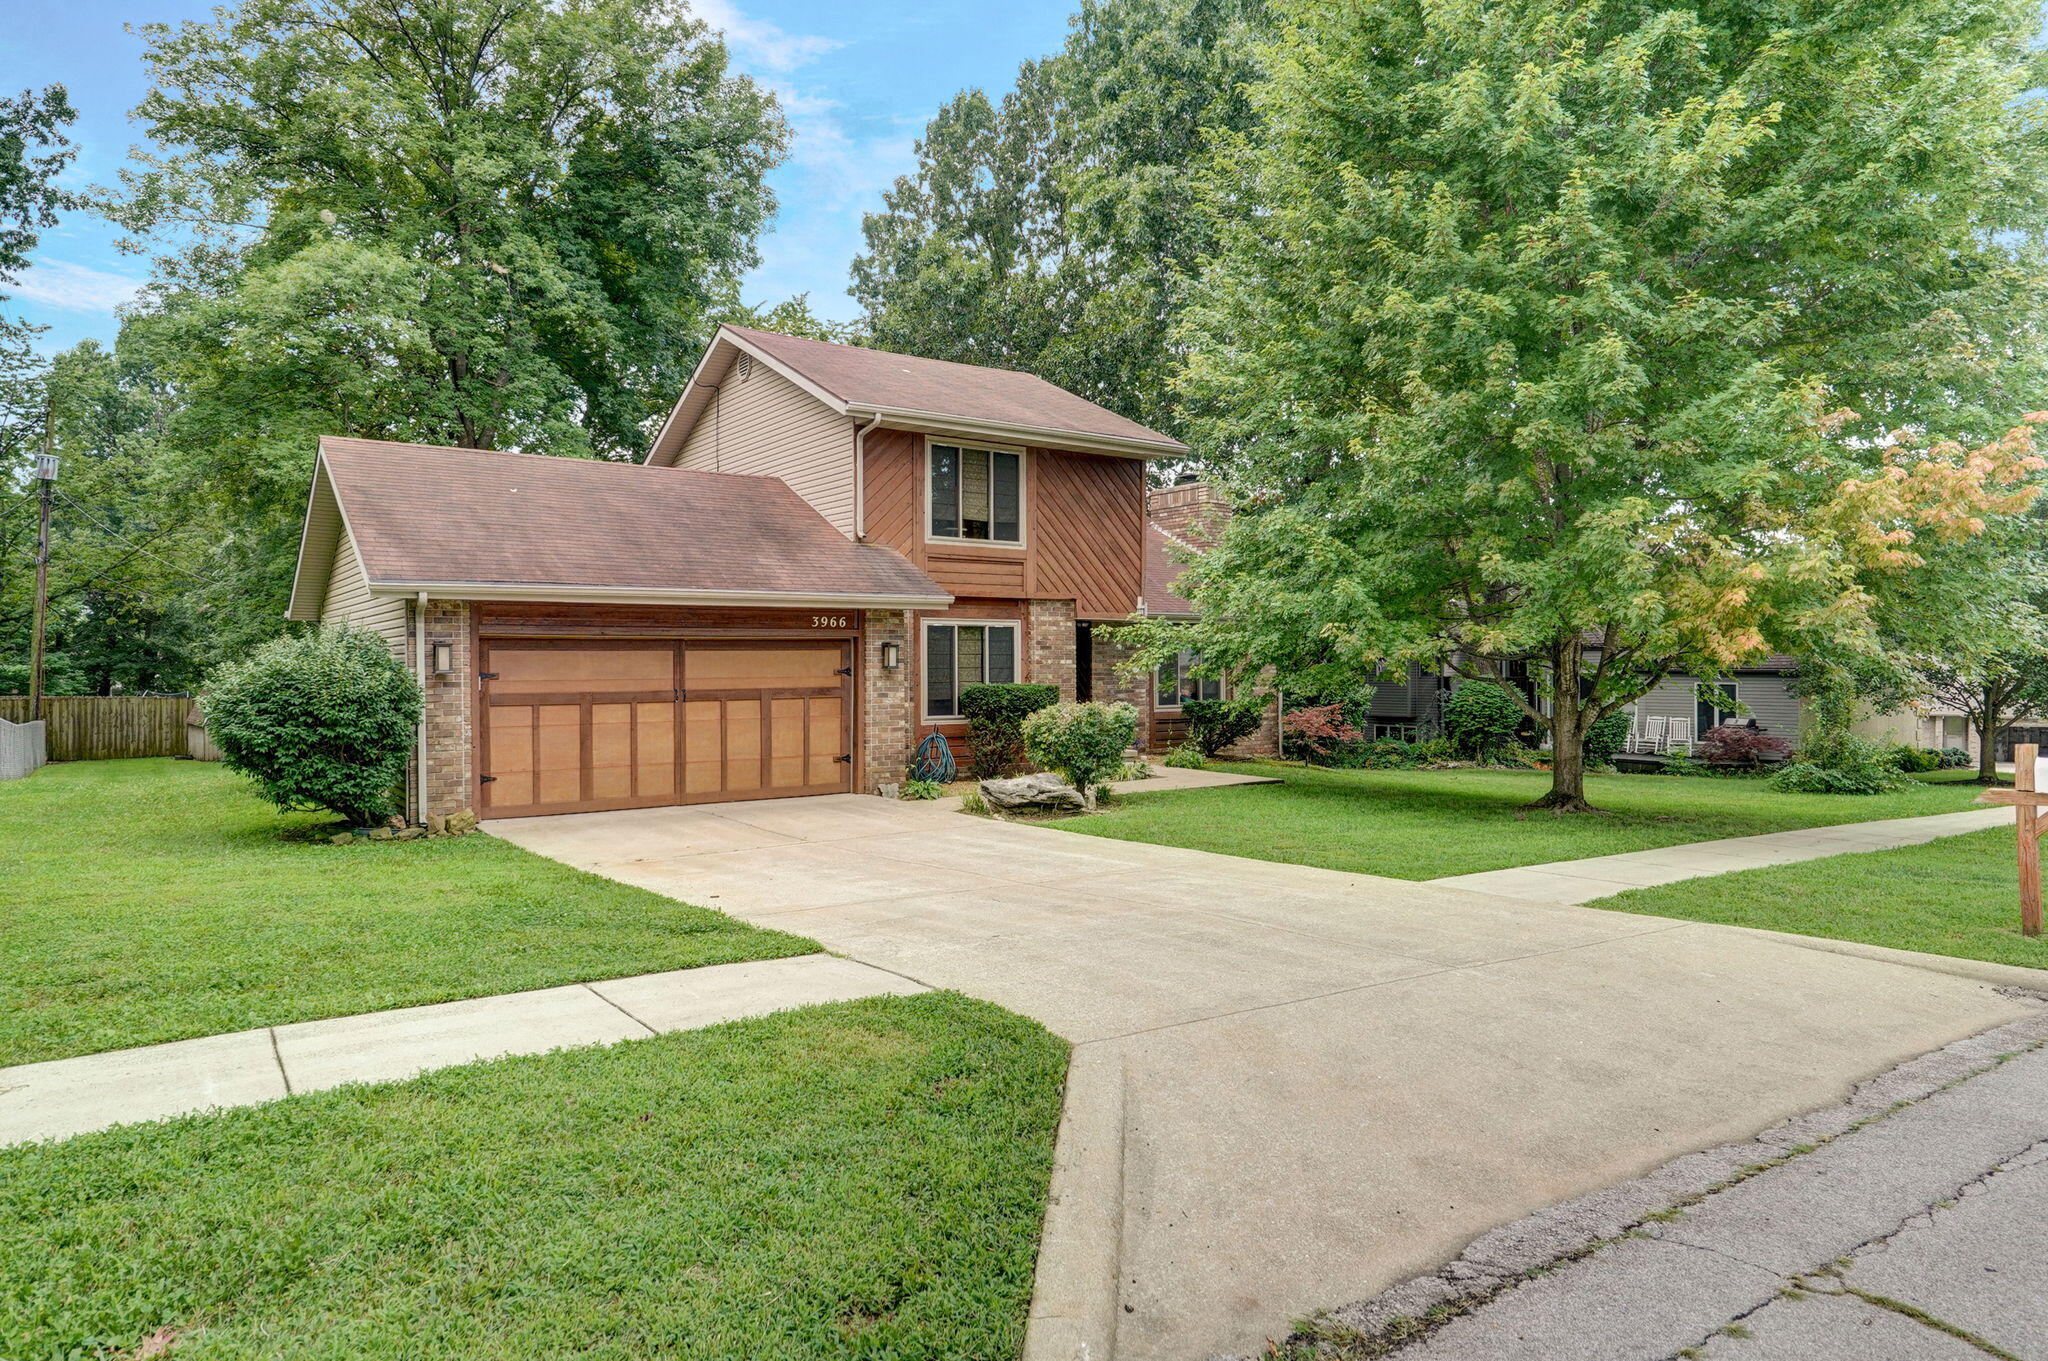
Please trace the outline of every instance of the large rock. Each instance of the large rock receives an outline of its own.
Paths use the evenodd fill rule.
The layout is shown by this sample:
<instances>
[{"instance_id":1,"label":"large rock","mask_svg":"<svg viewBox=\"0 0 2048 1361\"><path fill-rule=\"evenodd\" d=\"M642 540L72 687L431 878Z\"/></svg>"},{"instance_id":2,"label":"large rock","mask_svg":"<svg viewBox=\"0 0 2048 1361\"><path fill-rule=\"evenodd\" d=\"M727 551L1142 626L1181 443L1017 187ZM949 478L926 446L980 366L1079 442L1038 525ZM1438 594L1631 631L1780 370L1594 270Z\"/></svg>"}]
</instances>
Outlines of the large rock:
<instances>
[{"instance_id":1,"label":"large rock","mask_svg":"<svg viewBox=\"0 0 2048 1361\"><path fill-rule=\"evenodd\" d=\"M1081 793L1051 773L1038 773L1007 779L983 780L979 786L981 795L991 807L1014 809L1031 808L1066 809L1083 809L1086 805Z\"/></svg>"}]
</instances>

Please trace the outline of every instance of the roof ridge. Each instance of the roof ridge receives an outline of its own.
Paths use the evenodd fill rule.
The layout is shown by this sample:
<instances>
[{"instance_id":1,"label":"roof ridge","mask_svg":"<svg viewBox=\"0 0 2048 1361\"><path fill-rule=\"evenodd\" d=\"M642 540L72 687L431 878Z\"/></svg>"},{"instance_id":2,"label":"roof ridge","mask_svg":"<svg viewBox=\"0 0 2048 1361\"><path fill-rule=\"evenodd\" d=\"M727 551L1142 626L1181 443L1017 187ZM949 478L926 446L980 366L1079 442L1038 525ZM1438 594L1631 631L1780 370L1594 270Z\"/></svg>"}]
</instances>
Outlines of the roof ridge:
<instances>
[{"instance_id":1,"label":"roof ridge","mask_svg":"<svg viewBox=\"0 0 2048 1361\"><path fill-rule=\"evenodd\" d=\"M865 345L823 340L811 337L723 323L729 329L744 335L763 336L838 349L979 371L1016 375L1057 387L1071 395L1099 406L1090 399L1052 382L1041 375L1024 369L946 359Z\"/></svg>"},{"instance_id":2,"label":"roof ridge","mask_svg":"<svg viewBox=\"0 0 2048 1361\"><path fill-rule=\"evenodd\" d=\"M325 452L330 442L339 441L404 449L411 449L440 454L480 455L541 460L560 466L599 466L683 474L695 476L777 481L784 480L769 474L753 474L682 468L672 465L649 465L636 458L629 461L592 456L584 457L517 450L426 444L416 442L343 435L323 435L318 437L321 451Z\"/></svg>"}]
</instances>

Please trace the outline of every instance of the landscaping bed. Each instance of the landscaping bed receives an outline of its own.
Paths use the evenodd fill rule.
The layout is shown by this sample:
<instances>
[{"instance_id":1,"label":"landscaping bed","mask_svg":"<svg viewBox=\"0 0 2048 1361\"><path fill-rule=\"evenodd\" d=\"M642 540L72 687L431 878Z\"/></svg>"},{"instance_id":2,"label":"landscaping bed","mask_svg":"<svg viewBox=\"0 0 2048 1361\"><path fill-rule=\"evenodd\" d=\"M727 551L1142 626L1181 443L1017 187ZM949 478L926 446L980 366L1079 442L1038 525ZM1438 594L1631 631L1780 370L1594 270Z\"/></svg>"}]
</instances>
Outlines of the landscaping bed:
<instances>
[{"instance_id":1,"label":"landscaping bed","mask_svg":"<svg viewBox=\"0 0 2048 1361\"><path fill-rule=\"evenodd\" d=\"M816 944L563 866L486 835L330 845L331 815L281 815L220 766L166 759L54 764L0 792L0 1066L298 1021L656 971L812 952Z\"/></svg>"},{"instance_id":2,"label":"landscaping bed","mask_svg":"<svg viewBox=\"0 0 2048 1361\"><path fill-rule=\"evenodd\" d=\"M1179 791L1168 797L1132 792L1099 814L1060 821L1061 828L1079 833L1416 880L1798 828L1966 810L1980 791L1961 771L1926 777L1895 793L1861 796L1781 793L1754 779L1589 774L1586 795L1603 813L1562 816L1525 807L1550 787L1547 772L1505 770L1350 770L1275 763L1219 763L1216 768L1282 777L1282 784Z\"/></svg>"},{"instance_id":3,"label":"landscaping bed","mask_svg":"<svg viewBox=\"0 0 2048 1361\"><path fill-rule=\"evenodd\" d=\"M446 1069L409 1081L305 1095L262 1106L0 1150L0 1356L168 1356L176 1358L659 1358L1006 1358L1020 1350L1059 1107L1067 1047L1036 1025L994 1007L945 993L837 1004L622 1044Z\"/></svg>"}]
</instances>

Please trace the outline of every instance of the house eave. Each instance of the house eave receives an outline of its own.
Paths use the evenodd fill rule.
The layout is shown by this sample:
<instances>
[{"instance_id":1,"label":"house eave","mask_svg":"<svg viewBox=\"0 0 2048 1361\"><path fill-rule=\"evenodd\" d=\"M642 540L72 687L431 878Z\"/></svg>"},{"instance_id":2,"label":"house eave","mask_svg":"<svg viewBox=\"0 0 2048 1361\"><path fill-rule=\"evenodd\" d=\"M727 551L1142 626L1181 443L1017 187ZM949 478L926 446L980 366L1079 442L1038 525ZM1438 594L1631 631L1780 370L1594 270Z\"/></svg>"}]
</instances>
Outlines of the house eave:
<instances>
[{"instance_id":1,"label":"house eave","mask_svg":"<svg viewBox=\"0 0 2048 1361\"><path fill-rule=\"evenodd\" d=\"M1189 446L1176 442L1162 442L1086 433L1054 427L982 420L913 408L850 404L844 412L860 422L872 420L887 428L913 430L971 439L987 439L1016 444L1139 458L1176 458L1190 453Z\"/></svg>"},{"instance_id":2,"label":"house eave","mask_svg":"<svg viewBox=\"0 0 2048 1361\"><path fill-rule=\"evenodd\" d=\"M434 598L461 600L803 608L913 610L947 608L955 599L949 594L898 594L846 592L798 592L630 587L569 583L525 583L434 581L371 581L369 590L378 595L416 597L422 593Z\"/></svg>"}]
</instances>

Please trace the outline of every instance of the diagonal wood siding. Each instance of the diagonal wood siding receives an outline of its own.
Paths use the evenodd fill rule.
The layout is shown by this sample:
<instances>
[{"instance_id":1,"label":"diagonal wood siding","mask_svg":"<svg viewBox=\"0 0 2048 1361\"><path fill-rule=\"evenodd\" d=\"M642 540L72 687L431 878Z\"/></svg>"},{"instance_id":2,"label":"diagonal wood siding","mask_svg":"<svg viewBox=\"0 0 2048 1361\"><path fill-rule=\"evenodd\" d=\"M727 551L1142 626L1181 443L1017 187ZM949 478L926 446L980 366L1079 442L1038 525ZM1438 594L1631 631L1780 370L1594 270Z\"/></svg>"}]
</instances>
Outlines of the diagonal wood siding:
<instances>
[{"instance_id":1,"label":"diagonal wood siding","mask_svg":"<svg viewBox=\"0 0 2048 1361\"><path fill-rule=\"evenodd\" d=\"M45 696L43 706L50 761L65 761L187 755L186 715L194 703L190 698L129 696ZM0 719L24 723L28 717L28 696L0 696Z\"/></svg>"}]
</instances>

